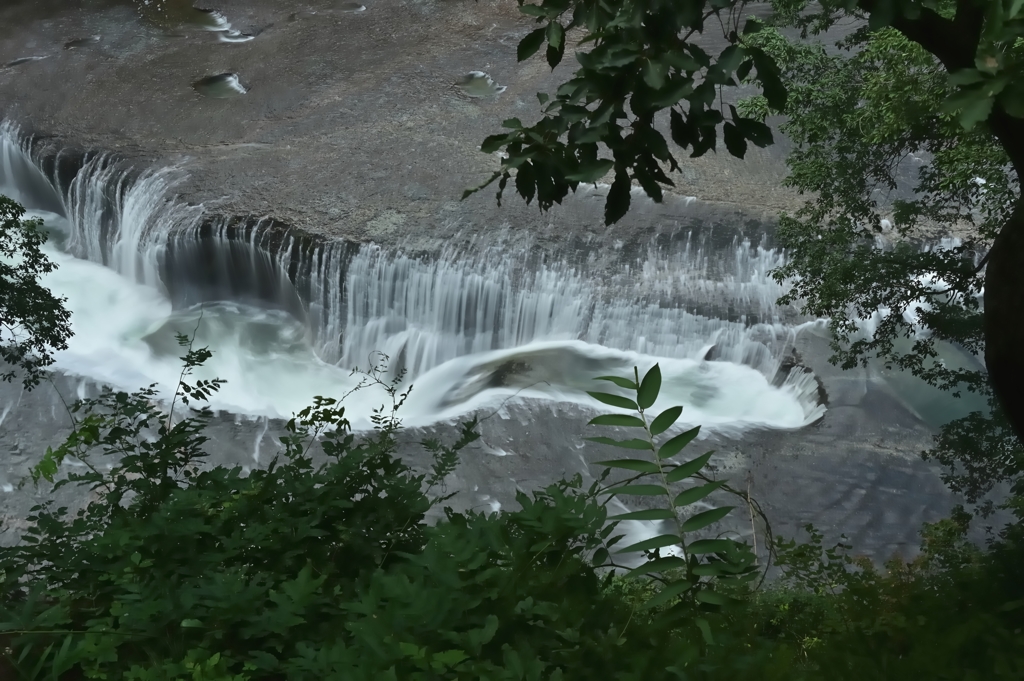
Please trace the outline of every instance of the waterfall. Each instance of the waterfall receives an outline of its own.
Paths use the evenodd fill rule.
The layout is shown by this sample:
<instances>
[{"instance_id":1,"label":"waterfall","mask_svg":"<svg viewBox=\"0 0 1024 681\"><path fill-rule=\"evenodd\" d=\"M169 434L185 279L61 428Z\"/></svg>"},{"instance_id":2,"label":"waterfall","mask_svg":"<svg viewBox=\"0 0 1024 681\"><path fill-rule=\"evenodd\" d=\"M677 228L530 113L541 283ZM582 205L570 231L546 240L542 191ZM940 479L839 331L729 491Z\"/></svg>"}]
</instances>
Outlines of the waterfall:
<instances>
[{"instance_id":1,"label":"waterfall","mask_svg":"<svg viewBox=\"0 0 1024 681\"><path fill-rule=\"evenodd\" d=\"M345 367L364 362L367 355L376 350L401 359L413 377L456 357L550 340L582 340L597 345L664 357L702 359L714 348L714 358L746 364L772 377L792 342L793 327L780 324L774 302L784 289L766 276L767 270L781 263L781 256L772 249L752 248L748 240L733 244L735 268L716 280L709 279L710 257L689 238L682 252L664 256L652 250L646 259L610 277L595 276L558 262L530 267L526 251L514 255L498 248L472 256L448 250L435 259L413 258L365 246L352 259L345 274L348 303L340 361ZM743 310L736 321L708 317L688 311L687 307ZM633 271L641 272L639 283L629 286ZM748 324L747 317L770 320L765 323Z\"/></svg>"},{"instance_id":2,"label":"waterfall","mask_svg":"<svg viewBox=\"0 0 1024 681\"><path fill-rule=\"evenodd\" d=\"M221 407L250 415L281 416L308 403L314 394L333 394L350 383L347 369L367 366L377 351L391 356L391 369L434 387L413 406L428 420L484 404L488 396L545 383L551 390L531 391L538 397L586 401L587 380L661 360L665 374L679 385L674 395L690 404L707 423L799 426L820 416L812 378L801 369L778 377L797 333L774 302L786 288L767 274L785 260L783 253L738 237L724 249L693 232L626 258L596 252L572 254L574 264L553 255L541 256L528 245L450 248L429 256L309 236L268 218L219 217L171 196L184 169L172 168L140 172L112 155L61 151L47 155L9 124L0 125L0 187L35 210L58 214L49 221L64 226L63 252L54 252L65 272L51 280L71 299L77 336L61 368L114 384L170 381L177 363L172 333L190 333L204 316L198 338L218 353L208 371L230 380ZM118 307L119 325L104 324L105 305ZM765 396L781 390L786 396L778 405ZM109 275L85 268L85 261L105 268ZM85 280L103 292L83 294Z\"/></svg>"},{"instance_id":3,"label":"waterfall","mask_svg":"<svg viewBox=\"0 0 1024 681\"><path fill-rule=\"evenodd\" d=\"M160 271L169 237L174 232L192 227L203 217L202 207L171 200L169 195L181 175L177 168L167 168L134 175L131 168L125 167L109 154L84 154L69 183L62 187L56 174L63 160L61 151L54 158L55 177L47 178L32 153L31 138L22 139L13 124L0 122L0 156L3 160L3 173L0 177L0 186L12 187L15 200L63 214L72 228L67 236L67 248L74 256L105 265L133 281L155 287L163 287Z\"/></svg>"}]
</instances>

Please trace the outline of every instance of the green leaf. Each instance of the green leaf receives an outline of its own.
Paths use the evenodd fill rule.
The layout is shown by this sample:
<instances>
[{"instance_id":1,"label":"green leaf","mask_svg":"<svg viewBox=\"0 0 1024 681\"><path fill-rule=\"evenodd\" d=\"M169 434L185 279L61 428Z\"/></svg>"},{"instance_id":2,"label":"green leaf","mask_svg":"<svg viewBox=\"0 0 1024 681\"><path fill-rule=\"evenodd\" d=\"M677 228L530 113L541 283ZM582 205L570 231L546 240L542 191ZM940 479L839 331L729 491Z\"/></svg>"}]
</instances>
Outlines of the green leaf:
<instances>
[{"instance_id":1,"label":"green leaf","mask_svg":"<svg viewBox=\"0 0 1024 681\"><path fill-rule=\"evenodd\" d=\"M550 68L553 69L560 63L564 55L564 41L557 47L549 45L546 51L546 60Z\"/></svg>"},{"instance_id":2,"label":"green leaf","mask_svg":"<svg viewBox=\"0 0 1024 681\"><path fill-rule=\"evenodd\" d=\"M549 13L548 9L540 5L522 4L519 9L520 12L525 15L535 17L547 17Z\"/></svg>"},{"instance_id":3,"label":"green leaf","mask_svg":"<svg viewBox=\"0 0 1024 681\"><path fill-rule=\"evenodd\" d=\"M636 511L608 517L609 520L622 521L642 521L665 520L675 519L675 515L671 510L665 509L648 509L646 510Z\"/></svg>"},{"instance_id":4,"label":"green leaf","mask_svg":"<svg viewBox=\"0 0 1024 681\"><path fill-rule=\"evenodd\" d=\"M665 586L656 594L641 606L641 609L648 610L660 606L686 592L693 588L693 583L686 580L678 580Z\"/></svg>"},{"instance_id":5,"label":"green leaf","mask_svg":"<svg viewBox=\"0 0 1024 681\"><path fill-rule=\"evenodd\" d=\"M510 118L502 121L502 127L516 130L520 130L523 126L519 118Z\"/></svg>"},{"instance_id":6,"label":"green leaf","mask_svg":"<svg viewBox=\"0 0 1024 681\"><path fill-rule=\"evenodd\" d=\"M672 108L670 111L670 128L672 140L679 146L683 148L689 147L695 143L695 128L690 118L684 119L678 109Z\"/></svg>"},{"instance_id":7,"label":"green leaf","mask_svg":"<svg viewBox=\"0 0 1024 681\"><path fill-rule=\"evenodd\" d=\"M551 21L548 25L546 31L546 38L549 45L556 49L562 49L564 37L564 27L557 21Z\"/></svg>"},{"instance_id":8,"label":"green leaf","mask_svg":"<svg viewBox=\"0 0 1024 681\"><path fill-rule=\"evenodd\" d=\"M675 535L663 534L628 546L617 551L616 554L633 553L640 552L673 546L677 546L681 543L681 539Z\"/></svg>"},{"instance_id":9,"label":"green leaf","mask_svg":"<svg viewBox=\"0 0 1024 681\"><path fill-rule=\"evenodd\" d=\"M980 72L992 75L996 74L1003 65L1003 61L1000 54L980 54L975 57L975 66Z\"/></svg>"},{"instance_id":10,"label":"green leaf","mask_svg":"<svg viewBox=\"0 0 1024 681\"><path fill-rule=\"evenodd\" d=\"M624 485L626 486L612 488L607 490L611 496L627 496L631 495L640 496L668 496L668 491L663 487L659 485Z\"/></svg>"},{"instance_id":11,"label":"green leaf","mask_svg":"<svg viewBox=\"0 0 1024 681\"><path fill-rule=\"evenodd\" d=\"M630 390L638 390L638 385L634 381L626 378L615 376L600 376L593 380L600 380L612 382L618 386Z\"/></svg>"},{"instance_id":12,"label":"green leaf","mask_svg":"<svg viewBox=\"0 0 1024 681\"><path fill-rule=\"evenodd\" d=\"M642 428L646 425L641 418L632 415L620 414L611 414L607 415L600 415L590 420L587 425L611 426L618 427L637 427Z\"/></svg>"},{"instance_id":13,"label":"green leaf","mask_svg":"<svg viewBox=\"0 0 1024 681\"><path fill-rule=\"evenodd\" d=\"M895 0L877 0L869 16L868 29L873 32L881 29L890 26L895 16L896 5Z\"/></svg>"},{"instance_id":14,"label":"green leaf","mask_svg":"<svg viewBox=\"0 0 1024 681\"><path fill-rule=\"evenodd\" d=\"M525 200L527 204L531 203L535 195L536 189L536 173L534 165L528 161L524 161L517 171L515 179L516 190Z\"/></svg>"},{"instance_id":15,"label":"green leaf","mask_svg":"<svg viewBox=\"0 0 1024 681\"><path fill-rule=\"evenodd\" d=\"M663 459L670 458L676 455L696 437L700 430L700 426L698 426L672 438L665 443L658 452L659 459Z\"/></svg>"},{"instance_id":16,"label":"green leaf","mask_svg":"<svg viewBox=\"0 0 1024 681\"><path fill-rule=\"evenodd\" d=\"M665 556L648 561L632 570L625 575L626 579L656 572L666 572L670 570L682 569L687 567L687 561L683 558L676 556Z\"/></svg>"},{"instance_id":17,"label":"green leaf","mask_svg":"<svg viewBox=\"0 0 1024 681\"><path fill-rule=\"evenodd\" d=\"M515 138L513 134L496 134L485 138L480 147L482 152L487 153L492 153L498 151L508 142ZM487 183L478 188L482 188L486 186L501 174L497 172Z\"/></svg>"},{"instance_id":18,"label":"green leaf","mask_svg":"<svg viewBox=\"0 0 1024 681\"><path fill-rule=\"evenodd\" d=\"M641 459L621 459L619 460L598 461L597 465L613 468L617 468L644 473L656 474L660 472L658 466L652 462Z\"/></svg>"},{"instance_id":19,"label":"green leaf","mask_svg":"<svg viewBox=\"0 0 1024 681\"><path fill-rule=\"evenodd\" d=\"M706 644L710 645L714 645L714 641L710 627L710 626L706 619L702 618L696 618L694 621L700 630L704 639Z\"/></svg>"},{"instance_id":20,"label":"green leaf","mask_svg":"<svg viewBox=\"0 0 1024 681\"><path fill-rule=\"evenodd\" d=\"M644 61L643 70L643 79L648 86L655 90L659 90L664 87L668 71L667 65L659 61L648 59Z\"/></svg>"},{"instance_id":21,"label":"green leaf","mask_svg":"<svg viewBox=\"0 0 1024 681\"><path fill-rule=\"evenodd\" d=\"M736 78L738 82L742 83L747 79L754 64L752 59L747 59L736 69Z\"/></svg>"},{"instance_id":22,"label":"green leaf","mask_svg":"<svg viewBox=\"0 0 1024 681\"><path fill-rule=\"evenodd\" d=\"M612 394L600 392L592 392L588 391L587 394L599 401L608 405L634 411L638 411L638 406L634 401L624 397Z\"/></svg>"},{"instance_id":23,"label":"green leaf","mask_svg":"<svg viewBox=\"0 0 1024 681\"><path fill-rule=\"evenodd\" d=\"M546 35L546 28L538 28L530 33L519 42L517 49L517 60L521 62L533 56L540 48L545 41Z\"/></svg>"},{"instance_id":24,"label":"green leaf","mask_svg":"<svg viewBox=\"0 0 1024 681\"><path fill-rule=\"evenodd\" d=\"M627 449L640 450L653 450L653 447L649 441L637 438L626 440L617 440L602 436L597 437L589 437L584 439L593 442Z\"/></svg>"},{"instance_id":25,"label":"green leaf","mask_svg":"<svg viewBox=\"0 0 1024 681\"><path fill-rule=\"evenodd\" d=\"M979 96L964 107L959 117L959 122L965 131L969 131L975 127L978 123L987 120L991 112L994 102L994 98L990 97Z\"/></svg>"},{"instance_id":26,"label":"green leaf","mask_svg":"<svg viewBox=\"0 0 1024 681\"><path fill-rule=\"evenodd\" d=\"M183 619L179 625L183 628L202 628L203 626L200 620L196 619Z\"/></svg>"},{"instance_id":27,"label":"green leaf","mask_svg":"<svg viewBox=\"0 0 1024 681\"><path fill-rule=\"evenodd\" d=\"M637 394L637 400L638 406L642 409L648 409L653 405L659 394L662 381L660 366L656 363L644 376Z\"/></svg>"},{"instance_id":28,"label":"green leaf","mask_svg":"<svg viewBox=\"0 0 1024 681\"><path fill-rule=\"evenodd\" d=\"M536 96L540 104L544 104L548 102L549 99L549 95L545 93L536 93Z\"/></svg>"},{"instance_id":29,"label":"green leaf","mask_svg":"<svg viewBox=\"0 0 1024 681\"><path fill-rule=\"evenodd\" d=\"M673 507L680 507L690 505L703 499L724 485L726 481L717 481L685 490L675 497L673 501ZM672 483L678 481L670 476L666 476L667 482ZM671 472L674 473L681 469L676 469ZM690 476L681 476L685 478Z\"/></svg>"},{"instance_id":30,"label":"green leaf","mask_svg":"<svg viewBox=\"0 0 1024 681\"><path fill-rule=\"evenodd\" d=\"M614 161L606 159L594 159L596 160L581 163L578 171L573 173L568 173L565 175L566 179L581 182L593 183L604 177L614 167Z\"/></svg>"},{"instance_id":31,"label":"green leaf","mask_svg":"<svg viewBox=\"0 0 1024 681\"><path fill-rule=\"evenodd\" d=\"M961 69L948 75L948 81L951 86L961 86L970 85L984 81L985 77L981 72L976 69Z\"/></svg>"},{"instance_id":32,"label":"green leaf","mask_svg":"<svg viewBox=\"0 0 1024 681\"><path fill-rule=\"evenodd\" d=\"M672 469L665 477L668 482L678 482L691 476L702 468L706 466L716 452L712 451L701 455L696 458L679 465Z\"/></svg>"},{"instance_id":33,"label":"green leaf","mask_svg":"<svg viewBox=\"0 0 1024 681\"><path fill-rule=\"evenodd\" d=\"M1000 94L999 101L1007 113L1014 118L1024 118L1024 83L1012 83Z\"/></svg>"},{"instance_id":34,"label":"green leaf","mask_svg":"<svg viewBox=\"0 0 1024 681\"><path fill-rule=\"evenodd\" d=\"M628 212L631 200L631 184L629 176L624 170L618 170L607 196L605 206L605 226L614 224Z\"/></svg>"},{"instance_id":35,"label":"green leaf","mask_svg":"<svg viewBox=\"0 0 1024 681\"><path fill-rule=\"evenodd\" d=\"M734 121L737 127L744 137L752 142L757 146L763 148L774 143L773 135L770 127L766 124L760 121L749 118L739 118Z\"/></svg>"},{"instance_id":36,"label":"green leaf","mask_svg":"<svg viewBox=\"0 0 1024 681\"><path fill-rule=\"evenodd\" d=\"M693 575L705 577L717 577L725 575L731 575L732 571L727 568L724 563L704 563L693 567L691 571Z\"/></svg>"},{"instance_id":37,"label":"green leaf","mask_svg":"<svg viewBox=\"0 0 1024 681\"><path fill-rule=\"evenodd\" d=\"M598 567L605 565L608 561L610 556L609 551L604 547L599 547L594 553L591 559L591 565Z\"/></svg>"},{"instance_id":38,"label":"green leaf","mask_svg":"<svg viewBox=\"0 0 1024 681\"><path fill-rule=\"evenodd\" d=\"M724 518L735 507L730 506L712 509L696 514L683 522L681 529L682 532L693 532L704 528Z\"/></svg>"},{"instance_id":39,"label":"green leaf","mask_svg":"<svg viewBox=\"0 0 1024 681\"><path fill-rule=\"evenodd\" d=\"M726 47L720 55L718 59L717 64L726 74L730 74L736 71L738 67L747 56L746 51L741 45L733 44Z\"/></svg>"},{"instance_id":40,"label":"green leaf","mask_svg":"<svg viewBox=\"0 0 1024 681\"><path fill-rule=\"evenodd\" d=\"M668 64L680 72L696 72L702 67L692 56L685 51L680 49L677 49L664 52L663 57Z\"/></svg>"},{"instance_id":41,"label":"green leaf","mask_svg":"<svg viewBox=\"0 0 1024 681\"><path fill-rule=\"evenodd\" d=\"M761 83L762 90L770 108L780 112L785 111L788 95L787 90L781 79L779 71L774 59L761 49L751 49L750 52L757 70L756 80Z\"/></svg>"},{"instance_id":42,"label":"green leaf","mask_svg":"<svg viewBox=\"0 0 1024 681\"><path fill-rule=\"evenodd\" d=\"M433 657L434 661L441 664L446 668L451 668L456 666L463 661L468 659L468 655L462 650L449 650L438 653L435 653Z\"/></svg>"},{"instance_id":43,"label":"green leaf","mask_svg":"<svg viewBox=\"0 0 1024 681\"><path fill-rule=\"evenodd\" d=\"M651 424L650 429L651 434L656 436L664 432L673 425L681 414L682 410L682 406L676 406L667 409L657 416Z\"/></svg>"},{"instance_id":44,"label":"green leaf","mask_svg":"<svg viewBox=\"0 0 1024 681\"><path fill-rule=\"evenodd\" d=\"M693 555L699 555L713 553L725 553L732 549L734 542L724 539L701 539L690 543L686 548L687 553Z\"/></svg>"},{"instance_id":45,"label":"green leaf","mask_svg":"<svg viewBox=\"0 0 1024 681\"><path fill-rule=\"evenodd\" d=\"M677 75L671 76L667 82L666 86L660 89L659 94L651 99L651 105L657 108L666 108L674 106L682 99L689 96L693 93L693 79L683 76Z\"/></svg>"},{"instance_id":46,"label":"green leaf","mask_svg":"<svg viewBox=\"0 0 1024 681\"><path fill-rule=\"evenodd\" d=\"M747 144L746 140L736 125L727 121L724 125L724 139L726 147L730 154L738 158L743 159L747 149Z\"/></svg>"},{"instance_id":47,"label":"green leaf","mask_svg":"<svg viewBox=\"0 0 1024 681\"><path fill-rule=\"evenodd\" d=\"M731 599L715 591L705 589L698 592L695 597L700 602L719 606L723 606L730 603Z\"/></svg>"}]
</instances>

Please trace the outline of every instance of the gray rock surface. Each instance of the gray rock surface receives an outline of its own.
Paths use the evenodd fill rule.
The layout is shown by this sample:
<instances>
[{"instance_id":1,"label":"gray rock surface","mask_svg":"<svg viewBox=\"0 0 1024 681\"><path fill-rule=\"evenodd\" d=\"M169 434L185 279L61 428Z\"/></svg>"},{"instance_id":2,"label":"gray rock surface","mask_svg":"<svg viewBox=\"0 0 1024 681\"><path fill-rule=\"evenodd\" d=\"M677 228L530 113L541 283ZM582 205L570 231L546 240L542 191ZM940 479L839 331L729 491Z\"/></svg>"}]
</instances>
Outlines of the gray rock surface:
<instances>
[{"instance_id":1,"label":"gray rock surface","mask_svg":"<svg viewBox=\"0 0 1024 681\"><path fill-rule=\"evenodd\" d=\"M184 162L192 179L181 191L189 201L213 203L227 213L270 215L310 231L404 246L509 224L557 239L579 232L618 238L651 226L652 215L643 210L612 230L602 226L599 201L575 201L544 216L511 197L499 210L489 190L460 204L461 192L485 179L499 162L477 148L484 136L500 131L500 121L513 116L532 121L541 113L534 93L551 90L571 73L571 55L553 74L541 57L517 65L514 46L532 26L509 0L370 0L364 13L345 13L332 1L223 0L216 5L236 28L259 33L252 42L223 44L211 32L185 27L166 37L167 30L144 20L128 0L75 3L48 1L6 3L0 9L0 65L29 54L47 58L0 70L0 113L32 129L77 144L111 151L154 165ZM792 191L781 189L785 144L765 150L752 149L743 162L723 152L685 161L677 193L707 202L701 213L726 216L738 207L763 218L798 201ZM249 94L228 99L203 99L190 85L201 77L226 72L238 73ZM494 99L467 99L452 84L472 69L485 71L508 89ZM721 28L709 25L704 44L714 54L722 49ZM61 45L85 35L101 35L101 41L65 51ZM674 221L673 209L654 210L661 221Z\"/></svg>"}]
</instances>

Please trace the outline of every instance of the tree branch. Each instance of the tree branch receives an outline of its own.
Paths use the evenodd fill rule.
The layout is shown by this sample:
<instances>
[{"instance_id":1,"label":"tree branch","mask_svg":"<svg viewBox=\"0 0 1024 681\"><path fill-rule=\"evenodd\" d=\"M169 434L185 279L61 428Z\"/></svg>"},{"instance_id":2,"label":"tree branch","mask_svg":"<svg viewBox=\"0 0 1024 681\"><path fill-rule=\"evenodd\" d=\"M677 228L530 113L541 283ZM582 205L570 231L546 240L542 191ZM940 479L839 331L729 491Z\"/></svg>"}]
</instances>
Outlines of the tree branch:
<instances>
[{"instance_id":1,"label":"tree branch","mask_svg":"<svg viewBox=\"0 0 1024 681\"><path fill-rule=\"evenodd\" d=\"M960 35L964 36L967 42L976 46L980 43L984 17L984 13L979 8L976 3L971 0L958 0L953 22L955 28Z\"/></svg>"},{"instance_id":2,"label":"tree branch","mask_svg":"<svg viewBox=\"0 0 1024 681\"><path fill-rule=\"evenodd\" d=\"M963 69L973 68L978 49L984 16L980 9L970 0L958 0L956 12L953 19L946 19L933 10L921 7L919 16L913 20L897 13L891 22L891 26L935 56L950 73ZM1002 145L1009 156L1017 175L1024 178L1024 128L1020 120L1010 117L1000 104L996 103L987 121L992 132ZM859 0L858 7L868 13L876 11L880 0Z\"/></svg>"},{"instance_id":3,"label":"tree branch","mask_svg":"<svg viewBox=\"0 0 1024 681\"><path fill-rule=\"evenodd\" d=\"M973 8L967 7L969 0L959 0L957 12L957 18L951 20L943 17L933 10L921 7L919 16L915 19L910 19L900 14L894 15L891 26L938 58L949 72L972 67L977 50L980 33L980 17L975 17L976 10L972 12ZM858 7L869 14L878 10L879 0L859 0ZM976 33L971 32L976 20L979 27Z\"/></svg>"}]
</instances>

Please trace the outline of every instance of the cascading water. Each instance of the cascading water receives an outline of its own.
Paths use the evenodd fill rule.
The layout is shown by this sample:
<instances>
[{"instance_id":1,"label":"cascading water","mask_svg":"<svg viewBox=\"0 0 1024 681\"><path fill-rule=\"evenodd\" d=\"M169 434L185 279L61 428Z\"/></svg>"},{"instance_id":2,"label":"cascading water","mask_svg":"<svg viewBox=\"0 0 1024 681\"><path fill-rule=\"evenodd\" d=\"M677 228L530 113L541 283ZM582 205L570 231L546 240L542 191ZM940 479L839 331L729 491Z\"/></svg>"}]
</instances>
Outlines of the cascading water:
<instances>
[{"instance_id":1,"label":"cascading water","mask_svg":"<svg viewBox=\"0 0 1024 681\"><path fill-rule=\"evenodd\" d=\"M670 258L650 252L638 275L628 271L603 281L560 263L530 267L524 251L519 263L502 248L486 249L475 257L450 251L433 261L393 255L374 247L362 249L349 263L346 280L349 301L341 364L349 366L377 349L400 359L413 376L454 358L492 350L518 347L539 340L582 340L595 345L666 358L703 359L714 348L714 358L748 365L768 376L773 376L792 341L793 330L777 322L751 325L688 313L685 304L715 305L723 311L734 305L758 311L763 316L774 317L774 301L783 289L763 274L782 262L774 251L751 248L749 242L734 244L737 266L734 276L717 281L708 281L708 258L688 240L682 252Z\"/></svg>"},{"instance_id":2,"label":"cascading water","mask_svg":"<svg viewBox=\"0 0 1024 681\"><path fill-rule=\"evenodd\" d=\"M664 402L687 404L686 420L727 429L754 425L788 428L803 426L821 416L813 375L799 368L777 378L795 331L779 322L773 302L782 289L766 275L782 256L738 241L724 259L693 240L668 253L654 249L633 266L602 271L555 262L535 262L525 249L517 256L495 248L417 258L375 247L307 239L256 221L218 220L205 216L202 208L169 199L177 172L172 169L136 175L108 155L88 155L66 182L32 154L32 145L8 125L0 129L0 190L25 203L56 232L47 252L59 265L46 284L69 299L75 336L56 362L61 370L131 390L151 383L174 387L180 367L174 333L196 333L197 342L216 351L203 374L228 379L213 406L242 414L283 417L309 404L315 395L340 397L356 383L347 369L367 366L373 352L385 352L417 387L403 409L407 424L424 424L497 404L511 396L562 400L597 406L585 393L596 375L628 372L660 361L665 379ZM365 426L376 396L349 406L354 423Z\"/></svg>"},{"instance_id":3,"label":"cascading water","mask_svg":"<svg viewBox=\"0 0 1024 681\"><path fill-rule=\"evenodd\" d=\"M65 217L71 229L65 233L64 249L75 257L105 265L131 281L154 287L163 286L159 271L168 235L195 225L202 216L202 208L168 200L167 195L174 185L175 169L165 169L134 176L107 154L88 154L65 187L50 182L33 163L29 141L20 141L16 130L8 123L0 124L1 187L14 198L28 207L57 213ZM53 162L55 168L60 168L63 159L59 152Z\"/></svg>"}]
</instances>

